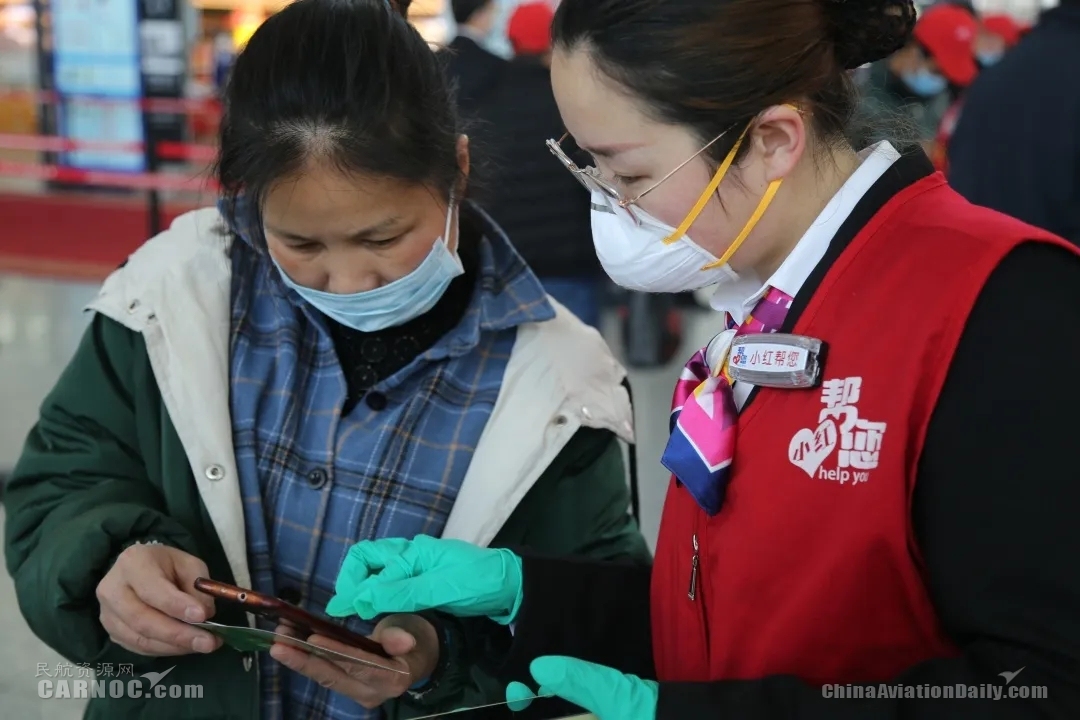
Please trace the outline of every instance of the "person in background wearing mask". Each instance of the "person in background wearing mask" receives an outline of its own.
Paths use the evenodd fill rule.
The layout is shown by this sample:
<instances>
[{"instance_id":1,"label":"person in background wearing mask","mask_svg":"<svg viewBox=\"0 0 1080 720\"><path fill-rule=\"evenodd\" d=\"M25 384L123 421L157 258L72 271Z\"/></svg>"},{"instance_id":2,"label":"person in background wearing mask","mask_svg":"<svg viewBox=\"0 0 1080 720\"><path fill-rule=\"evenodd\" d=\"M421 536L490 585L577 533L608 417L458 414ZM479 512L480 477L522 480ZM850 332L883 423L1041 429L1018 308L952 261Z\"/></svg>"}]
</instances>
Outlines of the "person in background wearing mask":
<instances>
[{"instance_id":1,"label":"person in background wearing mask","mask_svg":"<svg viewBox=\"0 0 1080 720\"><path fill-rule=\"evenodd\" d=\"M868 130L856 138L859 143L868 144L882 139L880 131L889 126L885 119L901 116L910 120L919 140L928 154L933 155L933 143L942 117L961 89L970 84L978 72L973 53L973 45L978 25L972 14L963 8L948 4L939 4L926 9L918 19L910 42L887 58L872 65L860 111L868 124Z\"/></svg>"},{"instance_id":2,"label":"person in background wearing mask","mask_svg":"<svg viewBox=\"0 0 1080 720\"><path fill-rule=\"evenodd\" d=\"M662 0L562 0L553 27L552 82L567 132L595 158L595 167L579 167L552 142L562 162L592 190L594 243L606 271L620 284L669 293L719 282L713 302L722 332L689 360L673 392L670 439L661 461L672 472L652 568L547 557L429 537L361 542L351 549L327 612L365 617L430 609L489 618L491 663L501 663L515 707L537 692L564 697L604 720L938 720L1074 720L1080 716L1080 575L1075 568L1080 549L1080 471L1074 461L1080 381L1072 367L1080 342L1080 251L1058 237L962 199L916 148L902 154L886 141L858 151L847 143L847 123L855 102L847 71L906 45L916 13L907 0Z\"/></svg>"},{"instance_id":3,"label":"person in background wearing mask","mask_svg":"<svg viewBox=\"0 0 1080 720\"><path fill-rule=\"evenodd\" d=\"M623 372L598 334L551 301L495 223L467 200L469 149L436 56L405 16L407 2L297 0L260 26L237 58L226 93L217 176L224 193L220 206L184 214L105 281L84 340L47 399L5 491L6 558L26 620L37 635L71 662L129 663L141 673L169 673L168 683L201 687L199 699L159 701L150 696L91 698L86 717L92 720L227 718L231 720L361 720L422 715L497 699L503 688L474 670L468 625L448 616L398 616L349 626L372 635L394 659L383 660L317 635L312 643L393 666L398 672L330 662L281 644L258 656L220 647L216 637L184 620L247 626L247 613L197 592L192 583L200 575L253 589L322 614L348 549L359 539L432 534L485 546L525 545L547 554L647 563L649 551L631 516L620 438L632 439L632 415ZM442 688L430 679L436 670L459 681ZM446 646L434 663L427 645Z\"/></svg>"},{"instance_id":4,"label":"person in background wearing mask","mask_svg":"<svg viewBox=\"0 0 1080 720\"><path fill-rule=\"evenodd\" d=\"M982 74L968 94L964 110L948 148L949 179L954 188L972 202L999 210L1080 244L1080 86L1071 75L1080 65L1080 0L1064 0L1058 7L1045 11L1029 34L990 70Z\"/></svg>"},{"instance_id":5,"label":"person in background wearing mask","mask_svg":"<svg viewBox=\"0 0 1080 720\"><path fill-rule=\"evenodd\" d=\"M1008 50L1016 46L1027 30L1010 15L1002 14L984 15L981 22L975 45L976 59L981 69L985 69L998 63Z\"/></svg>"},{"instance_id":6,"label":"person in background wearing mask","mask_svg":"<svg viewBox=\"0 0 1080 720\"><path fill-rule=\"evenodd\" d=\"M551 23L554 12L549 2L542 0L517 6L508 22L508 36L515 53L498 87L479 105L476 142L491 158L495 174L485 192L484 207L505 230L520 253L544 284L545 290L587 324L599 328L602 296L602 271L592 245L588 192L556 163L544 146L545 140L561 132L562 124L551 86Z\"/></svg>"},{"instance_id":7,"label":"person in background wearing mask","mask_svg":"<svg viewBox=\"0 0 1080 720\"><path fill-rule=\"evenodd\" d=\"M1019 40L1022 32L1021 26L1007 15L989 15L981 19L974 47L976 62L981 72L996 64ZM930 156L938 170L948 173L948 147L964 106L964 97L961 93L949 107L942 117Z\"/></svg>"},{"instance_id":8,"label":"person in background wearing mask","mask_svg":"<svg viewBox=\"0 0 1080 720\"><path fill-rule=\"evenodd\" d=\"M452 11L457 28L457 34L445 50L440 53L445 64L447 74L455 86L455 95L460 111L467 116L471 116L477 104L498 85L507 61L485 48L484 43L492 31L497 11L496 0L451 0Z\"/></svg>"}]
</instances>

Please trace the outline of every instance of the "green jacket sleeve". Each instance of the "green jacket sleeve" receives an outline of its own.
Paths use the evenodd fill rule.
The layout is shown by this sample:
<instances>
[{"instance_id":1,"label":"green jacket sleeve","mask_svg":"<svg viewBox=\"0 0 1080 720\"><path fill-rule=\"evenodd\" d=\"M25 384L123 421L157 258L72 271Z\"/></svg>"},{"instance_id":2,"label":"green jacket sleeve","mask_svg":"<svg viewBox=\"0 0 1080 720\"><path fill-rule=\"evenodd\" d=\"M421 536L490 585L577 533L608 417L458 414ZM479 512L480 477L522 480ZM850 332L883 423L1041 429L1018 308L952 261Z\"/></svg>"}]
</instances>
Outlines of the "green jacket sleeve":
<instances>
[{"instance_id":1,"label":"green jacket sleeve","mask_svg":"<svg viewBox=\"0 0 1080 720\"><path fill-rule=\"evenodd\" d=\"M97 315L68 366L40 409L40 417L30 434L3 496L6 509L5 553L8 570L13 578L20 607L33 632L53 649L74 662L98 662L110 645L99 622L96 586L122 548L135 541L152 539L194 552L194 541L185 529L162 512L163 502L159 490L150 482L137 446L141 426L132 395L140 370L133 367L133 347L139 337L112 321Z\"/></svg>"},{"instance_id":2,"label":"green jacket sleeve","mask_svg":"<svg viewBox=\"0 0 1080 720\"><path fill-rule=\"evenodd\" d=\"M630 512L630 496L621 446L613 433L584 427L579 430L518 506L491 545L498 547L525 547L546 555L563 556L572 555L612 561L651 563L651 554ZM507 628L484 619L464 619L444 617L442 623L451 648L451 663L440 686L420 701L402 700L387 707L389 720L414 717L460 708L504 701L505 687L482 670L482 666L510 646Z\"/></svg>"},{"instance_id":3,"label":"green jacket sleeve","mask_svg":"<svg viewBox=\"0 0 1080 720\"><path fill-rule=\"evenodd\" d=\"M578 555L600 560L630 560L651 563L651 554L630 512L630 496L622 448L616 436L609 431L584 428L579 430L518 506L492 544L496 546L523 546L550 555Z\"/></svg>"}]
</instances>

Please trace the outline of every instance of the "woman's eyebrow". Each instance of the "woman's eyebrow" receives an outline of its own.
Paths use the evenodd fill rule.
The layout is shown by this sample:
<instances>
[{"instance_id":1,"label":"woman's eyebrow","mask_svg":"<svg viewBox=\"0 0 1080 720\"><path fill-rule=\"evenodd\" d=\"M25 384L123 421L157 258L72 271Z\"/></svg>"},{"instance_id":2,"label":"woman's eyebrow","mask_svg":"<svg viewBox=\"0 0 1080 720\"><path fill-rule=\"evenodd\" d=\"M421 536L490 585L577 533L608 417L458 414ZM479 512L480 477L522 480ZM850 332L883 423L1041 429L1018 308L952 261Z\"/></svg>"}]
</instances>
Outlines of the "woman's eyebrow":
<instances>
[{"instance_id":1,"label":"woman's eyebrow","mask_svg":"<svg viewBox=\"0 0 1080 720\"><path fill-rule=\"evenodd\" d=\"M403 219L399 216L395 215L387 218L379 222L364 228L351 234L349 239L358 240L364 239L370 236L384 232L398 224Z\"/></svg>"},{"instance_id":2,"label":"woman's eyebrow","mask_svg":"<svg viewBox=\"0 0 1080 720\"><path fill-rule=\"evenodd\" d=\"M362 239L383 232L401 222L401 217L395 215L349 234L349 239L355 240ZM297 242L320 242L319 238L311 237L295 232L276 227L268 223L264 228L273 235Z\"/></svg>"},{"instance_id":3,"label":"woman's eyebrow","mask_svg":"<svg viewBox=\"0 0 1080 720\"><path fill-rule=\"evenodd\" d=\"M578 145L581 149L596 157L603 157L609 159L618 154L637 148L642 147L644 143L618 143L608 145L590 146Z\"/></svg>"}]
</instances>

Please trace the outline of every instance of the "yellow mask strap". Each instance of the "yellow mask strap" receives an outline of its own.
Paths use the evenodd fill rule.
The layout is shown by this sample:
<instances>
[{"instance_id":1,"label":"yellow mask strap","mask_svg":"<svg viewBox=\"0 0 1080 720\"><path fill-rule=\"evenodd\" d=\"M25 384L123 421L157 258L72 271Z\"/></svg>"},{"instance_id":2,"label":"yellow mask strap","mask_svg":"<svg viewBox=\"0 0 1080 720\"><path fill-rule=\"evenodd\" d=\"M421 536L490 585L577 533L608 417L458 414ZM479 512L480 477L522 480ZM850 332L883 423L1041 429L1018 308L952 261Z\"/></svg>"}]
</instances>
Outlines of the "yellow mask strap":
<instances>
[{"instance_id":1,"label":"yellow mask strap","mask_svg":"<svg viewBox=\"0 0 1080 720\"><path fill-rule=\"evenodd\" d=\"M720 166L710 182L689 213L676 230L662 241L666 245L670 245L686 234L693 223L709 201L730 168L747 133L753 125L751 124L744 129L733 147ZM779 179L771 182L750 219L738 236L720 259L703 267L702 270L718 267L726 263L753 230L772 201L783 180ZM799 107L785 102L785 106L797 111Z\"/></svg>"},{"instance_id":2,"label":"yellow mask strap","mask_svg":"<svg viewBox=\"0 0 1080 720\"><path fill-rule=\"evenodd\" d=\"M733 147L720 166L710 182L689 213L676 230L662 241L666 245L670 245L686 234L693 223L712 197L728 171L736 156L749 126L741 134Z\"/></svg>"},{"instance_id":3,"label":"yellow mask strap","mask_svg":"<svg viewBox=\"0 0 1080 720\"><path fill-rule=\"evenodd\" d=\"M780 178L771 182L751 217L738 236L725 252L722 257L715 261L706 265L702 269L704 270L722 266L727 263L756 226L772 201L784 179Z\"/></svg>"}]
</instances>

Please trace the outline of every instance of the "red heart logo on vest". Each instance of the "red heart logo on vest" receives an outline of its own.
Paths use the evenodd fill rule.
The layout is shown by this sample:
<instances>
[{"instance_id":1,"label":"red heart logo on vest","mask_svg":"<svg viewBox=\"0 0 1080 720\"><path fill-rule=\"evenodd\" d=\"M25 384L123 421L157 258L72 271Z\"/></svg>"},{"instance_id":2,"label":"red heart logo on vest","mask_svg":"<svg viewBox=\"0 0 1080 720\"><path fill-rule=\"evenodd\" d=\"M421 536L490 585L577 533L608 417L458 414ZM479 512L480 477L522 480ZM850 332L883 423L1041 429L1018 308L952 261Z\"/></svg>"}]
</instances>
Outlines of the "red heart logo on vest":
<instances>
[{"instance_id":1,"label":"red heart logo on vest","mask_svg":"<svg viewBox=\"0 0 1080 720\"><path fill-rule=\"evenodd\" d=\"M800 429L793 437L789 445L789 459L792 463L806 472L808 476L813 477L821 465L837 447L838 435L835 423L830 419L825 419L815 431L808 428Z\"/></svg>"}]
</instances>

